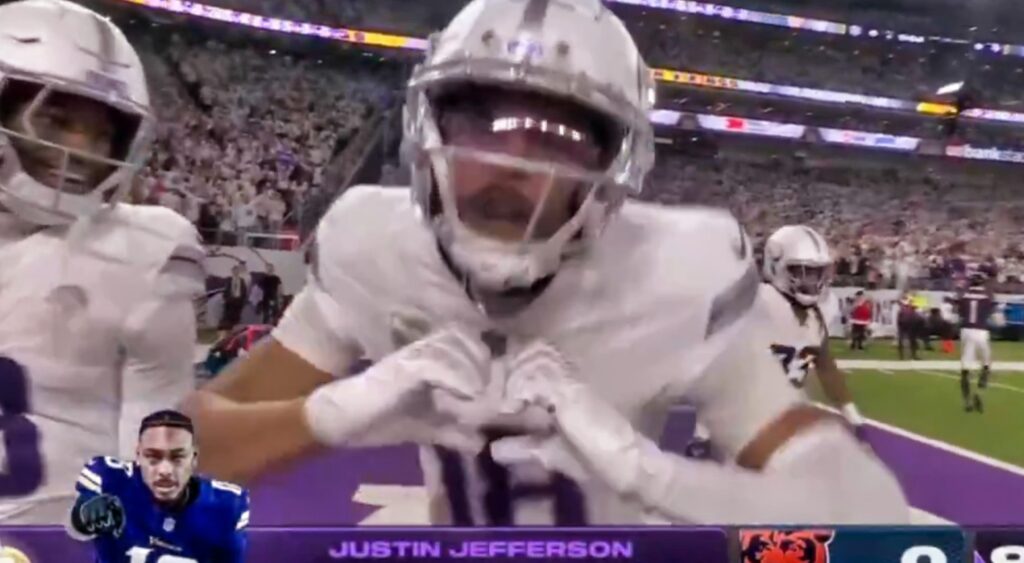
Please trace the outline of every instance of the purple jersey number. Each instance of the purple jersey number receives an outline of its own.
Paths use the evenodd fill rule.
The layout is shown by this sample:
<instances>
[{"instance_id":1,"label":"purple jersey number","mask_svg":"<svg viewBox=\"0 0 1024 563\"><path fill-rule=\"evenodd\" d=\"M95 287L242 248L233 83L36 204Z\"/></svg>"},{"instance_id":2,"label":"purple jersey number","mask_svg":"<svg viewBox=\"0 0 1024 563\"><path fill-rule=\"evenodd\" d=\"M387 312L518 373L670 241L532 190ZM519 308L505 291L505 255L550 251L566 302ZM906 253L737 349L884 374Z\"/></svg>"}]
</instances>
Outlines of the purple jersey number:
<instances>
[{"instance_id":1,"label":"purple jersey number","mask_svg":"<svg viewBox=\"0 0 1024 563\"><path fill-rule=\"evenodd\" d=\"M484 431L489 443L475 459L478 471L485 481L483 506L486 522L475 523L470 506L468 481L461 454L438 446L436 450L441 463L442 477L448 496L453 524L459 526L485 525L490 527L515 525L513 508L516 501L532 498L549 498L553 500L554 525L562 527L578 527L587 525L584 495L577 484L562 474L553 473L549 483L541 485L518 485L513 483L508 469L496 462L490 455L490 443L499 439L513 434L496 431Z\"/></svg>"},{"instance_id":2,"label":"purple jersey number","mask_svg":"<svg viewBox=\"0 0 1024 563\"><path fill-rule=\"evenodd\" d=\"M27 374L22 366L10 358L0 357L0 437L7 460L7 472L0 472L0 498L26 496L40 487L43 481L43 467L40 449L40 437L38 428L25 416L29 411L29 386Z\"/></svg>"}]
</instances>

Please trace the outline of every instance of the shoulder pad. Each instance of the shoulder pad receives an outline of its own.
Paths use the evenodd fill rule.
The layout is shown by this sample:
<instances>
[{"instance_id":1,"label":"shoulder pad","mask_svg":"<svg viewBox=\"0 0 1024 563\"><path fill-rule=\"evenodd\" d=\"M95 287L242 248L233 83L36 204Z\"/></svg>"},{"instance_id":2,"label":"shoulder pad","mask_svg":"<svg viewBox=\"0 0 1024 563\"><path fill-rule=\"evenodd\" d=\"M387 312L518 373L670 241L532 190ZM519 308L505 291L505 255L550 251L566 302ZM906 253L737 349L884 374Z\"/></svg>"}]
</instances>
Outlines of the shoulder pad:
<instances>
[{"instance_id":1,"label":"shoulder pad","mask_svg":"<svg viewBox=\"0 0 1024 563\"><path fill-rule=\"evenodd\" d=\"M112 457L96 456L86 463L79 474L78 483L78 489L85 489L98 494L112 490L116 488L116 484L126 479L131 478L134 472L134 464L130 462L125 462Z\"/></svg>"},{"instance_id":2,"label":"shoulder pad","mask_svg":"<svg viewBox=\"0 0 1024 563\"><path fill-rule=\"evenodd\" d=\"M679 226L682 244L699 245L695 250L694 257L687 261L687 267L692 269L688 275L694 275L694 271L701 271L705 279L704 289L712 296L705 336L709 338L727 328L751 311L756 301L762 281L753 260L753 249L746 231L735 217L725 209L696 207L680 210L675 222L680 225L695 223L688 228ZM691 230L695 230L699 238L694 239Z\"/></svg>"},{"instance_id":3,"label":"shoulder pad","mask_svg":"<svg viewBox=\"0 0 1024 563\"><path fill-rule=\"evenodd\" d=\"M205 285L205 261L206 253L195 227L185 217L170 209L159 206L120 204L81 227L77 235L82 244L89 252L110 260L114 260L135 269L154 283L158 293L166 295L201 293Z\"/></svg>"},{"instance_id":4,"label":"shoulder pad","mask_svg":"<svg viewBox=\"0 0 1024 563\"><path fill-rule=\"evenodd\" d=\"M343 273L348 277L369 266L363 260L369 248L375 248L394 213L403 201L409 201L408 191L398 188L383 188L379 186L364 185L351 188L335 201L321 220L316 230L311 267L312 275L323 284Z\"/></svg>"},{"instance_id":5,"label":"shoulder pad","mask_svg":"<svg viewBox=\"0 0 1024 563\"><path fill-rule=\"evenodd\" d=\"M235 530L247 527L249 518L249 494L247 490L239 485L229 482L210 479L209 483L211 496L211 502L221 508L217 510L222 510L225 518L230 520Z\"/></svg>"},{"instance_id":6,"label":"shoulder pad","mask_svg":"<svg viewBox=\"0 0 1024 563\"><path fill-rule=\"evenodd\" d=\"M757 270L752 263L719 292L714 297L711 306L705 338L708 338L728 327L741 318L751 310L757 297L760 280Z\"/></svg>"}]
</instances>

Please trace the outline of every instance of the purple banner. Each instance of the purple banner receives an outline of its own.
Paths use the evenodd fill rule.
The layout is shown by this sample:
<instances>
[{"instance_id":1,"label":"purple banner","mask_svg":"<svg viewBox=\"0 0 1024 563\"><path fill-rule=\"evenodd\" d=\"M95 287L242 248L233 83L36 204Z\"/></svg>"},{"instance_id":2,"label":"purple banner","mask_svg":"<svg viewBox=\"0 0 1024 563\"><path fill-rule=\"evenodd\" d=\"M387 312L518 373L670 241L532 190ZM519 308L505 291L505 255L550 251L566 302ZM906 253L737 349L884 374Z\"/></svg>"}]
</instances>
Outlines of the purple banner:
<instances>
[{"instance_id":1,"label":"purple banner","mask_svg":"<svg viewBox=\"0 0 1024 563\"><path fill-rule=\"evenodd\" d=\"M989 529L976 531L975 538L973 558L974 563L1019 563L1024 561L1024 529Z\"/></svg>"},{"instance_id":2,"label":"purple banner","mask_svg":"<svg viewBox=\"0 0 1024 563\"><path fill-rule=\"evenodd\" d=\"M601 560L630 561L649 563L728 563L726 532L719 529L702 528L685 530L668 528L586 529L530 528L506 529L390 528L263 528L250 531L250 547L247 561L254 563L319 563L373 559L380 560L409 559L470 562L500 560L508 562ZM60 528L0 528L0 560L16 563L68 563L92 561L90 546L70 539Z\"/></svg>"}]
</instances>

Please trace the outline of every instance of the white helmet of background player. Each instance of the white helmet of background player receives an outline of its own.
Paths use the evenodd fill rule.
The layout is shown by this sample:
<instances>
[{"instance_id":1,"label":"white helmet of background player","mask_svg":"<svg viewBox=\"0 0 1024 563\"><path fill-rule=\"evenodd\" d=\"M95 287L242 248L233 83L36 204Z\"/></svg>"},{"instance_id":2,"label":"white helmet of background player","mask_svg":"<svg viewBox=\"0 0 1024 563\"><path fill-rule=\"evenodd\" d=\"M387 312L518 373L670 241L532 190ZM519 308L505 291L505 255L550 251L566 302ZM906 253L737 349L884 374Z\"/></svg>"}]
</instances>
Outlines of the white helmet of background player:
<instances>
[{"instance_id":1,"label":"white helmet of background player","mask_svg":"<svg viewBox=\"0 0 1024 563\"><path fill-rule=\"evenodd\" d=\"M473 0L440 32L431 37L425 61L415 70L409 84L404 117L403 153L412 168L414 198L452 263L476 290L497 293L527 288L554 274L565 259L579 252L598 235L628 194L639 192L654 160L653 134L647 115L654 102L654 80L623 23L597 0Z\"/></svg>"},{"instance_id":2,"label":"white helmet of background player","mask_svg":"<svg viewBox=\"0 0 1024 563\"><path fill-rule=\"evenodd\" d=\"M42 225L67 224L96 213L105 205L121 200L128 192L135 176L148 154L154 129L147 86L140 59L121 31L109 19L65 0L26 0L0 6L0 204L27 221Z\"/></svg>"},{"instance_id":3,"label":"white helmet of background player","mask_svg":"<svg viewBox=\"0 0 1024 563\"><path fill-rule=\"evenodd\" d=\"M770 236L765 245L763 267L763 273L766 280L781 292L804 306L812 306L818 304L830 281L832 269L832 259L828 245L822 236L811 228L800 225L789 225L779 229Z\"/></svg>"}]
</instances>

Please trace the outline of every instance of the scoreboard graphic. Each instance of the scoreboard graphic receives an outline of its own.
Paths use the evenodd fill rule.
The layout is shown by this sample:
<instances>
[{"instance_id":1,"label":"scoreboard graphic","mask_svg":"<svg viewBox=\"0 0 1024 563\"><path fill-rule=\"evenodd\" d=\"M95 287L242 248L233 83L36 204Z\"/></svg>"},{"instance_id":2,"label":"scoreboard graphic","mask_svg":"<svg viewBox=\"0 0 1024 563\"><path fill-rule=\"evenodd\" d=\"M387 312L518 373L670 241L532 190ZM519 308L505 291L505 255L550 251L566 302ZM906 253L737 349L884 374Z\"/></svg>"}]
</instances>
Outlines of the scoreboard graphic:
<instances>
[{"instance_id":1,"label":"scoreboard graphic","mask_svg":"<svg viewBox=\"0 0 1024 563\"><path fill-rule=\"evenodd\" d=\"M960 563L964 561L965 535L961 530L948 528L808 528L804 529L739 529L740 557L741 563Z\"/></svg>"},{"instance_id":2,"label":"scoreboard graphic","mask_svg":"<svg viewBox=\"0 0 1024 563\"><path fill-rule=\"evenodd\" d=\"M973 544L973 563L1024 563L1024 530L1000 529L990 529L976 532Z\"/></svg>"},{"instance_id":3,"label":"scoreboard graphic","mask_svg":"<svg viewBox=\"0 0 1024 563\"><path fill-rule=\"evenodd\" d=\"M889 528L869 527L747 528L735 529L663 527L627 528L574 528L455 529L435 528L254 528L250 530L250 549L246 560L251 563L320 563L374 559L379 561L410 560L444 561L604 561L650 563L1024 563L1024 529L965 530L948 527L917 527ZM0 563L58 563L91 560L89 546L69 539L62 528L0 528ZM145 563L175 563L181 559L166 556L146 559Z\"/></svg>"}]
</instances>

